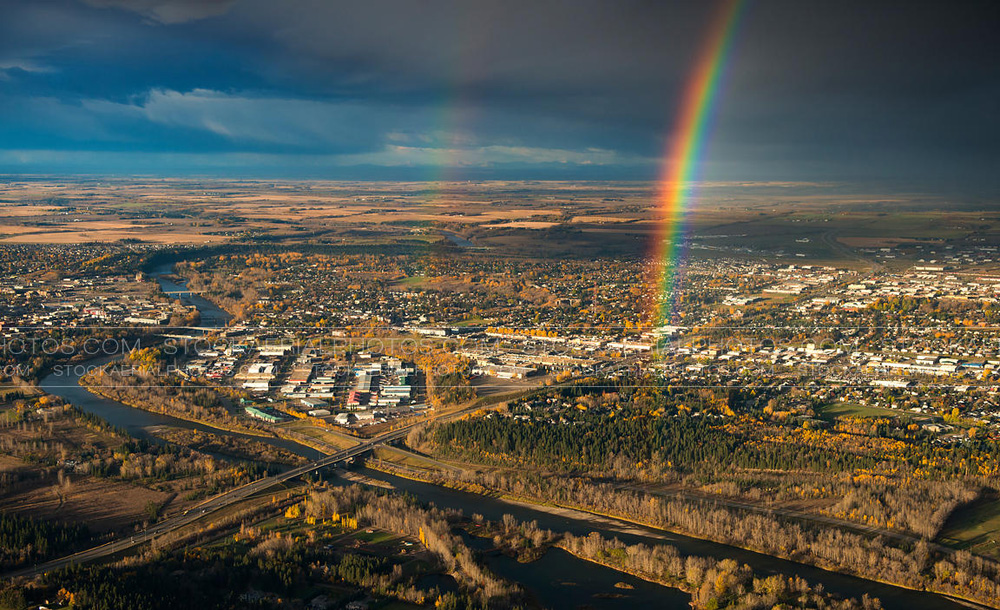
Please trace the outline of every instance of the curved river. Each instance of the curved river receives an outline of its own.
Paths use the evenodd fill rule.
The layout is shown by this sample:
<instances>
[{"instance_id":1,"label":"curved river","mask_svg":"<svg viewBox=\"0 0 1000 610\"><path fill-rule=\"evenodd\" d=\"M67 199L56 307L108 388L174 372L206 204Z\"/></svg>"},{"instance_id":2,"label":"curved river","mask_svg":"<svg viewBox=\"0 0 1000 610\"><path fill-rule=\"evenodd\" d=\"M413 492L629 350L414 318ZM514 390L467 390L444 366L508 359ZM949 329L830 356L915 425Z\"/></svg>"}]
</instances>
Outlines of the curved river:
<instances>
[{"instance_id":1,"label":"curved river","mask_svg":"<svg viewBox=\"0 0 1000 610\"><path fill-rule=\"evenodd\" d=\"M121 351L117 353L103 354L74 365L60 365L40 380L39 387L48 393L58 396L84 410L100 417L115 426L126 430L131 436L155 442L162 442L149 431L161 427L183 428L262 441L312 459L323 457L321 452L286 439L252 436L218 429L202 424L130 407L118 402L95 395L80 385L80 378L95 368L122 357ZM208 328L223 328L231 318L229 314L211 302L199 296L185 293L186 288L163 277L171 271L169 264L155 270L152 274L167 295L179 298L186 304L196 307L201 315L200 326Z\"/></svg>"},{"instance_id":2,"label":"curved river","mask_svg":"<svg viewBox=\"0 0 1000 610\"><path fill-rule=\"evenodd\" d=\"M750 565L758 576L780 573L800 576L814 585L822 583L826 590L850 597L859 597L864 593L880 598L886 610L958 610L966 606L937 595L873 582L700 539L634 526L629 534L597 523L561 516L479 495L454 490L398 477L369 469L362 469L366 476L387 482L427 503L443 508L457 509L468 515L479 513L492 520L498 520L507 513L522 521L536 520L542 528L585 535L595 531L606 537L616 537L627 543L672 544L683 554L728 558ZM601 608L689 608L690 596L678 590L653 584L577 558L559 549L553 549L535 563L521 564L505 556L488 556L486 560L493 572L519 583L542 605L556 608L586 606ZM155 440L148 430L162 426L182 427L220 434L234 434L199 424L137 409L94 395L79 385L79 378L89 370L121 355L99 357L72 367L60 368L41 379L40 388L127 431L135 437ZM184 293L186 288L163 277L171 271L166 264L153 273L163 290L198 308L202 326L220 328L230 320L230 315L202 297ZM285 439L252 437L314 459L322 455L315 450ZM632 588L616 588L615 583L625 583Z\"/></svg>"}]
</instances>

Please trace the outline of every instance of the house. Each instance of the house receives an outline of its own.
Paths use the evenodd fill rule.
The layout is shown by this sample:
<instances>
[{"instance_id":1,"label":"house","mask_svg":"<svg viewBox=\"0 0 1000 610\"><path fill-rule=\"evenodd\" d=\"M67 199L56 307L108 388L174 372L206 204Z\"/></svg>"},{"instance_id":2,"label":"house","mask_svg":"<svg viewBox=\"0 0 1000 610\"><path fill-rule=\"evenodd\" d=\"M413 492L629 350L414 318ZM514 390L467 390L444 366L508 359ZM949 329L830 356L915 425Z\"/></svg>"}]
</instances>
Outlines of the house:
<instances>
[{"instance_id":1,"label":"house","mask_svg":"<svg viewBox=\"0 0 1000 610\"><path fill-rule=\"evenodd\" d=\"M536 368L508 365L481 365L472 369L474 374L493 376L502 379L520 379L537 373Z\"/></svg>"},{"instance_id":2,"label":"house","mask_svg":"<svg viewBox=\"0 0 1000 610\"><path fill-rule=\"evenodd\" d=\"M359 423L370 423L374 422L375 418L375 411L370 409L366 410L360 410L353 413L354 416Z\"/></svg>"},{"instance_id":3,"label":"house","mask_svg":"<svg viewBox=\"0 0 1000 610\"><path fill-rule=\"evenodd\" d=\"M248 380L242 384L242 388L255 392L267 392L271 390L270 381L266 380Z\"/></svg>"}]
</instances>

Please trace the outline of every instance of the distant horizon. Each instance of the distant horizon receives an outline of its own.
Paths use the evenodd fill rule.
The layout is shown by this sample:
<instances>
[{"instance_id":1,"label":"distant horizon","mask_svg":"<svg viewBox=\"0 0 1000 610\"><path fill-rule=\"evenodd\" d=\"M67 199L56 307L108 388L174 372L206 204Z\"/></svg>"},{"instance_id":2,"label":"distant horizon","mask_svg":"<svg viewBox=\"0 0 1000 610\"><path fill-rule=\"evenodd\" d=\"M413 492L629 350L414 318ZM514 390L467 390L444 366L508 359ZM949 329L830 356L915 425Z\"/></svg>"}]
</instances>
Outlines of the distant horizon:
<instances>
[{"instance_id":1,"label":"distant horizon","mask_svg":"<svg viewBox=\"0 0 1000 610\"><path fill-rule=\"evenodd\" d=\"M427 178L417 174L380 177L375 175L333 176L308 175L303 176L248 174L243 172L194 174L188 173L39 172L7 172L0 169L0 181L30 181L63 180L98 181L107 180L140 182L144 180L185 182L214 181L258 183L266 182L311 183L336 182L381 183L445 184L451 185L499 183L503 182L587 184L605 183L611 185L634 184L656 190L663 186L662 180L646 177L589 177L544 175L541 171L537 176L527 177L498 175L494 172L485 172L481 175L441 179ZM969 205L981 205L985 208L1000 207L1000 192L989 189L979 192L927 185L922 188L917 185L897 181L865 182L806 180L749 180L745 179L717 180L706 180L693 181L697 200L704 199L702 191L722 188L773 189L807 189L815 191L815 195L841 192L843 196L868 195L886 201L901 199L898 203ZM923 197L933 201L917 201Z\"/></svg>"},{"instance_id":2,"label":"distant horizon","mask_svg":"<svg viewBox=\"0 0 1000 610\"><path fill-rule=\"evenodd\" d=\"M445 172L429 166L344 166L325 168L264 170L260 168L237 167L205 169L187 168L133 171L98 168L86 169L20 169L0 163L0 176L101 178L110 177L125 179L196 179L309 181L336 180L371 182L477 182L500 181L634 182L663 183L659 166L650 164L642 168L625 169L616 167L590 166L585 167L567 166L521 168L479 168L473 167L451 168ZM858 177L834 177L830 176L792 177L779 173L772 176L719 174L710 171L702 179L691 181L695 185L712 184L747 184L758 185L773 184L827 186L833 188L873 189L890 191L994 199L1000 204L1000 174L990 176L996 184L985 181L981 184L971 185L963 180L943 180L933 177L925 179L868 176ZM447 174L447 177L434 177L435 174Z\"/></svg>"}]
</instances>

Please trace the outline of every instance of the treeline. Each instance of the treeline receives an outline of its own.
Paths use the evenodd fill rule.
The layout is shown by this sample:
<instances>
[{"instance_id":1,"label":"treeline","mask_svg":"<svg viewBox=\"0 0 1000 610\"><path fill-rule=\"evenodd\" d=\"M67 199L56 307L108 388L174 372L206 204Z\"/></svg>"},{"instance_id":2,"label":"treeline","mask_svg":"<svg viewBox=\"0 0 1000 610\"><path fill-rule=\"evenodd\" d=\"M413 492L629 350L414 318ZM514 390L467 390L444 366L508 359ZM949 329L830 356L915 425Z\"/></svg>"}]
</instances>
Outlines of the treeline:
<instances>
[{"instance_id":1,"label":"treeline","mask_svg":"<svg viewBox=\"0 0 1000 610\"><path fill-rule=\"evenodd\" d=\"M224 405L223 398L217 390L201 387L189 387L186 382L175 375L169 374L163 369L164 362L154 355L139 353L147 350L139 350L127 356L122 362L91 373L81 379L81 384L93 393L129 406L182 419L202 422L218 428L259 435L261 431L244 418L232 415Z\"/></svg>"},{"instance_id":2,"label":"treeline","mask_svg":"<svg viewBox=\"0 0 1000 610\"><path fill-rule=\"evenodd\" d=\"M500 473L441 473L435 483L463 487L482 493L498 493L600 513L655 527L684 533L874 580L887 581L908 587L948 593L993 605L1000 604L1000 564L962 551L944 555L922 540L916 543L895 545L882 537L871 537L816 523L806 523L773 515L722 506L714 502L660 497L637 491L623 490L610 483L597 483L580 477L557 477L512 471Z\"/></svg>"},{"instance_id":3,"label":"treeline","mask_svg":"<svg viewBox=\"0 0 1000 610\"><path fill-rule=\"evenodd\" d=\"M918 534L928 539L935 538L955 509L976 499L980 494L959 481L940 482L910 481L904 486L879 483L860 485L853 483L841 486L842 499L823 512L834 517L857 521L861 520L868 525L904 530Z\"/></svg>"},{"instance_id":4,"label":"treeline","mask_svg":"<svg viewBox=\"0 0 1000 610\"><path fill-rule=\"evenodd\" d=\"M39 418L6 426L0 438L0 452L43 466L40 478L56 477L61 495L71 493L71 476L87 475L123 480L148 485L189 477L187 485L207 493L223 491L234 485L244 484L274 471L274 467L257 462L233 465L201 452L173 444L161 444L131 437L123 430L110 425L98 417L75 408L62 407L47 414L45 419ZM0 482L19 484L24 477L0 476ZM73 440L85 436L91 439L82 445Z\"/></svg>"},{"instance_id":5,"label":"treeline","mask_svg":"<svg viewBox=\"0 0 1000 610\"><path fill-rule=\"evenodd\" d=\"M187 248L168 248L155 251L148 255L142 263L142 270L149 272L165 264L186 261L203 260L222 256L235 257L229 260L239 261L241 257L256 255L276 255L290 253L329 255L376 255L389 256L422 255L428 253L432 247L425 240L402 241L390 244L327 245L323 244L237 244L233 243Z\"/></svg>"},{"instance_id":6,"label":"treeline","mask_svg":"<svg viewBox=\"0 0 1000 610\"><path fill-rule=\"evenodd\" d=\"M520 596L519 589L494 575L475 561L473 553L457 535L453 533L448 514L433 508L422 508L409 499L396 495L384 495L356 486L311 494L305 502L305 516L317 520L328 519L332 516L347 513L354 515L360 525L364 524L418 538L430 552L437 556L447 573L451 574L463 589L472 594L481 605L504 605Z\"/></svg>"},{"instance_id":7,"label":"treeline","mask_svg":"<svg viewBox=\"0 0 1000 610\"><path fill-rule=\"evenodd\" d=\"M649 546L642 544L626 545L615 539L606 539L596 532L584 537L566 533L559 534L539 528L537 522L519 522L511 514L505 514L499 522L486 521L476 514L468 528L479 536L492 535L495 547L527 563L540 558L550 546L555 545L581 558L666 586L692 593L692 607L700 609L739 608L743 610L790 608L830 610L878 610L882 607L879 601L866 595L860 600L842 600L825 592L822 586L812 587L804 579L777 574L761 579L756 577L748 565L739 565L735 560L682 555L676 547L663 544Z\"/></svg>"},{"instance_id":8,"label":"treeline","mask_svg":"<svg viewBox=\"0 0 1000 610\"><path fill-rule=\"evenodd\" d=\"M692 608L719 610L730 608L745 610L769 610L773 608L789 608L827 610L878 610L882 608L881 603L865 594L860 601L855 599L841 600L833 597L820 587L812 587L803 578L778 575L758 579L748 565L740 565L732 559L717 560L712 558L681 555L676 548L668 545L626 545L615 539L606 539L595 532L584 538L565 533L558 546L579 557L661 584L692 593Z\"/></svg>"},{"instance_id":9,"label":"treeline","mask_svg":"<svg viewBox=\"0 0 1000 610\"><path fill-rule=\"evenodd\" d=\"M217 460L211 456L180 446L169 444L162 445L142 439L133 439L124 443L116 449L110 460L103 460L91 473L103 476L113 476L128 480L168 480L183 476L199 476L199 484L203 487L213 487L220 490L233 485L244 484L276 471L276 469L256 462L233 465Z\"/></svg>"},{"instance_id":10,"label":"treeline","mask_svg":"<svg viewBox=\"0 0 1000 610\"><path fill-rule=\"evenodd\" d=\"M66 553L91 538L91 533L84 525L64 524L37 520L0 511L0 569L6 570L45 560Z\"/></svg>"},{"instance_id":11,"label":"treeline","mask_svg":"<svg viewBox=\"0 0 1000 610\"><path fill-rule=\"evenodd\" d=\"M298 465L306 462L305 458L286 449L272 445L266 442L250 438L211 433L199 430L175 428L156 431L156 436L171 443L183 446L197 451L222 454L248 460L279 464Z\"/></svg>"},{"instance_id":12,"label":"treeline","mask_svg":"<svg viewBox=\"0 0 1000 610\"><path fill-rule=\"evenodd\" d=\"M696 472L711 463L713 470L723 468L803 470L831 472L875 467L879 461L872 457L836 451L827 448L765 442L723 429L718 423L703 418L681 417L656 417L626 409L612 417L605 414L581 415L570 425L550 425L543 422L524 422L508 417L477 417L444 424L435 429L433 439L442 453L451 457L498 465L518 464L527 461L542 467L560 470L612 470L615 460L624 460L634 474L637 464L660 465L665 470Z\"/></svg>"},{"instance_id":13,"label":"treeline","mask_svg":"<svg viewBox=\"0 0 1000 610\"><path fill-rule=\"evenodd\" d=\"M231 547L201 548L187 553L176 552L138 566L124 567L89 565L72 567L47 575L40 590L27 589L23 597L31 599L50 599L78 610L175 610L179 608L196 608L208 610L232 610L237 608L276 607L281 599L294 600L296 591L311 581L313 571L309 563L317 561L317 555L298 546L269 556L234 553Z\"/></svg>"},{"instance_id":14,"label":"treeline","mask_svg":"<svg viewBox=\"0 0 1000 610\"><path fill-rule=\"evenodd\" d=\"M931 539L935 538L955 509L976 499L980 494L979 486L959 480L924 480L908 476L894 478L878 475L843 473L838 474L795 472L744 472L720 471L680 477L685 485L702 492L739 499L763 506L786 502L811 501L810 506L819 514L862 524L866 526L904 532Z\"/></svg>"},{"instance_id":15,"label":"treeline","mask_svg":"<svg viewBox=\"0 0 1000 610\"><path fill-rule=\"evenodd\" d=\"M433 375L427 389L431 403L437 407L443 407L471 401L477 397L477 392L467 374L459 371L455 371L441 375Z\"/></svg>"}]
</instances>

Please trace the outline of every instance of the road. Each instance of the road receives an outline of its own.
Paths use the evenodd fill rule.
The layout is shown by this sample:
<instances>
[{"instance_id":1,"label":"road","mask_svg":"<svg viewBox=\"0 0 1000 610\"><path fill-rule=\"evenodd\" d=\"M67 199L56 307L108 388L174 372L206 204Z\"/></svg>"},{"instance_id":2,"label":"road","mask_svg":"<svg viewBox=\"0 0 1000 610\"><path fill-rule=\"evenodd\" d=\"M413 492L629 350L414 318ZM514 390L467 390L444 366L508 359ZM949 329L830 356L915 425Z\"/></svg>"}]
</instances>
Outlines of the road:
<instances>
[{"instance_id":1,"label":"road","mask_svg":"<svg viewBox=\"0 0 1000 610\"><path fill-rule=\"evenodd\" d=\"M325 468L361 455L380 445L387 444L405 437L413 428L430 422L419 421L384 433L347 449L341 450L309 463L272 476L266 477L216 496L179 515L164 519L140 533L41 564L2 575L1 580L36 576L74 564L80 564L104 558L129 550L147 543L158 536L169 533L186 526L203 517L244 500L274 486L320 469ZM460 417L480 408L475 405L442 413L431 421L446 421Z\"/></svg>"},{"instance_id":2,"label":"road","mask_svg":"<svg viewBox=\"0 0 1000 610\"><path fill-rule=\"evenodd\" d=\"M73 564L79 564L110 556L144 544L159 536L179 529L207 515L242 501L266 489L316 470L327 467L363 454L376 446L400 439L418 424L415 423L386 433L357 445L279 474L264 478L216 496L181 514L164 520L133 536L114 541L32 567L6 574L2 577L6 579L35 576ZM461 414L460 410L445 417L451 417Z\"/></svg>"},{"instance_id":3,"label":"road","mask_svg":"<svg viewBox=\"0 0 1000 610\"><path fill-rule=\"evenodd\" d=\"M393 442L404 437L415 427L435 421L448 421L482 408L474 403L473 405L443 413L426 421L419 421L384 433L347 449L340 450L314 461L273 476L266 477L216 496L181 514L160 521L140 533L41 564L2 575L0 579L8 579L37 576L73 564L80 564L108 557L145 544L157 537L182 528L205 516L237 503L274 486L312 472L364 454L377 446ZM608 374L634 365L637 357L633 356L600 368L600 374ZM568 380L557 385L563 385L573 380Z\"/></svg>"}]
</instances>

